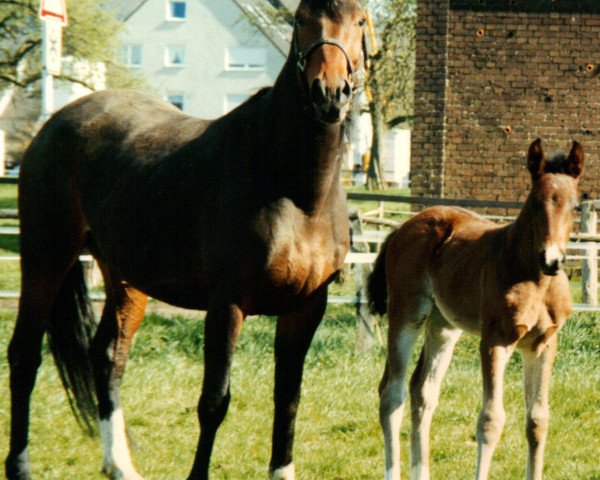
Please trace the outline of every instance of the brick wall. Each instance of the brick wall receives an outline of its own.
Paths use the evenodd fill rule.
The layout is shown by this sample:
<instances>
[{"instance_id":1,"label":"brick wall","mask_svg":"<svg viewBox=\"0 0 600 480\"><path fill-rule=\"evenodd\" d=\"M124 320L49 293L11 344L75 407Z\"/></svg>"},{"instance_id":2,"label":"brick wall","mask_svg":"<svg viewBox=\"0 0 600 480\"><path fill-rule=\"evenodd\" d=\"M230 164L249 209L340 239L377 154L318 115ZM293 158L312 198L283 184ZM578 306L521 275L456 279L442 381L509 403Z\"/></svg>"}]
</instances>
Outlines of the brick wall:
<instances>
[{"instance_id":1,"label":"brick wall","mask_svg":"<svg viewBox=\"0 0 600 480\"><path fill-rule=\"evenodd\" d=\"M562 0L559 7L551 0L452 0L444 2L433 0L419 0L417 28L417 62L415 88L415 114L411 170L413 195L496 200L523 200L529 190L529 176L525 168L525 156L529 143L540 136L548 153L558 148L568 148L572 139L581 142L587 155L587 165L580 189L593 198L600 198L600 44L600 1L592 2Z\"/></svg>"}]
</instances>

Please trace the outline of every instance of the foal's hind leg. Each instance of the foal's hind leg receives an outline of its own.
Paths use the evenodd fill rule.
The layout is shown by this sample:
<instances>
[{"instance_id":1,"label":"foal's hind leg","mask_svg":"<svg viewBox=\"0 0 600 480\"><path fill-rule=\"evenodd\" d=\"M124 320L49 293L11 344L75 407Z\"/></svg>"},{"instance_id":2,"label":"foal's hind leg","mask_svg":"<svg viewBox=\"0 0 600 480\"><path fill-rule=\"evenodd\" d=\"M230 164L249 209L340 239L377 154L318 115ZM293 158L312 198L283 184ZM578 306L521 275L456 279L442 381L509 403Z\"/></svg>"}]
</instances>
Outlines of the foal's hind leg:
<instances>
[{"instance_id":1,"label":"foal's hind leg","mask_svg":"<svg viewBox=\"0 0 600 480\"><path fill-rule=\"evenodd\" d=\"M147 296L138 291L111 278L110 274L105 274L105 288L107 297L100 323L91 348L98 401L101 433L103 445L103 472L112 479L141 480L142 478L136 471L131 460L126 437L124 420L119 397L120 384L123 376L132 338L143 318Z\"/></svg>"},{"instance_id":2,"label":"foal's hind leg","mask_svg":"<svg viewBox=\"0 0 600 480\"><path fill-rule=\"evenodd\" d=\"M412 421L411 444L411 480L429 480L429 437L432 417L438 402L441 384L443 378L450 363L455 344L463 331L450 325L442 316L438 309L434 308L431 316L426 325L424 345L416 368L411 379L410 386Z\"/></svg>"},{"instance_id":3,"label":"foal's hind leg","mask_svg":"<svg viewBox=\"0 0 600 480\"><path fill-rule=\"evenodd\" d=\"M423 293L403 292L390 298L388 309L389 328L388 333L388 352L384 374L379 387L380 395L380 423L384 434L385 450L385 480L400 480L400 432L407 392L405 381L409 360L424 322L430 315L433 303L430 297Z\"/></svg>"},{"instance_id":4,"label":"foal's hind leg","mask_svg":"<svg viewBox=\"0 0 600 480\"><path fill-rule=\"evenodd\" d=\"M270 464L270 475L273 480L295 480L295 471L293 461L293 446L296 416L299 404L304 362L308 350L315 332L323 317L327 302L327 288L323 287L315 293L309 303L300 310L286 315L282 315L278 318L275 342L275 384L274 393L275 409L272 442L272 452Z\"/></svg>"},{"instance_id":5,"label":"foal's hind leg","mask_svg":"<svg viewBox=\"0 0 600 480\"><path fill-rule=\"evenodd\" d=\"M557 347L557 336L553 335L539 352L533 351L529 346L522 349L521 352L524 363L524 381L527 416L526 431L529 448L527 466L527 480L542 480L544 450L547 436L549 413L548 399L550 378Z\"/></svg>"}]
</instances>

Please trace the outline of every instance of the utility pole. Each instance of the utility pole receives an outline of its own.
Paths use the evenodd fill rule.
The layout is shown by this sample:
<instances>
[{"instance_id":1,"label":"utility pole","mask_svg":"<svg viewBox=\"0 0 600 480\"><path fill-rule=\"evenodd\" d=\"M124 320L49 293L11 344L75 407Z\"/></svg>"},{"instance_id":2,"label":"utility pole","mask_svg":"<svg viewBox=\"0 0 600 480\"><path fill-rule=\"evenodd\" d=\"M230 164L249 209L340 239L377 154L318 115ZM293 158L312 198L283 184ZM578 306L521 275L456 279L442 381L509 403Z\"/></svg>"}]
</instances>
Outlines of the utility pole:
<instances>
[{"instance_id":1,"label":"utility pole","mask_svg":"<svg viewBox=\"0 0 600 480\"><path fill-rule=\"evenodd\" d=\"M62 61L62 28L67 25L67 17L65 0L41 0L39 14L39 16L42 21L42 72L41 85L42 97L41 114L40 118L43 122L54 112L54 76L59 76L61 71Z\"/></svg>"}]
</instances>

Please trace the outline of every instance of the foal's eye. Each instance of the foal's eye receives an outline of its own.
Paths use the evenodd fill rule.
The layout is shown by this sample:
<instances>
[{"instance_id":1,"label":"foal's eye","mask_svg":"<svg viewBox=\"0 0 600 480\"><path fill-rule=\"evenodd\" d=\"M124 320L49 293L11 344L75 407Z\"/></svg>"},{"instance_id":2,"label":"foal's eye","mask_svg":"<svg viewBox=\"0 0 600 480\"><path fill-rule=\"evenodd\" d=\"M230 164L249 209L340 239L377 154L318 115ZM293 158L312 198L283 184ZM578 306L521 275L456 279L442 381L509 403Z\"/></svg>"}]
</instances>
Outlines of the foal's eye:
<instances>
[{"instance_id":1,"label":"foal's eye","mask_svg":"<svg viewBox=\"0 0 600 480\"><path fill-rule=\"evenodd\" d=\"M358 22L359 27L363 27L365 24L366 20L367 19L363 18L359 21L359 24Z\"/></svg>"},{"instance_id":2,"label":"foal's eye","mask_svg":"<svg viewBox=\"0 0 600 480\"><path fill-rule=\"evenodd\" d=\"M295 22L298 27L304 27L306 23L304 19L302 17L298 16L295 18Z\"/></svg>"},{"instance_id":3,"label":"foal's eye","mask_svg":"<svg viewBox=\"0 0 600 480\"><path fill-rule=\"evenodd\" d=\"M553 204L556 205L559 203L559 198L557 194L553 194L551 198Z\"/></svg>"}]
</instances>

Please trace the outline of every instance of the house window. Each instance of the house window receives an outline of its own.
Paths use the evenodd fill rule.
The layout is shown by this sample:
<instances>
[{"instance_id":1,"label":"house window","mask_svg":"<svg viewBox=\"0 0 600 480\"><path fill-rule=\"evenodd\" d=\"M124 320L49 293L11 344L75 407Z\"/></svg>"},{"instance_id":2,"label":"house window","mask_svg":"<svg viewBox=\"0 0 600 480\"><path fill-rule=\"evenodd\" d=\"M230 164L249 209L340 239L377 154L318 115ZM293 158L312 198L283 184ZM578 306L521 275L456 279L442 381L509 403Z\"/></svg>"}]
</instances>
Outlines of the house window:
<instances>
[{"instance_id":1,"label":"house window","mask_svg":"<svg viewBox=\"0 0 600 480\"><path fill-rule=\"evenodd\" d=\"M262 48L244 47L231 47L226 50L226 69L231 70L264 70L266 67L266 49Z\"/></svg>"},{"instance_id":2,"label":"house window","mask_svg":"<svg viewBox=\"0 0 600 480\"><path fill-rule=\"evenodd\" d=\"M183 111L184 107L184 94L182 93L172 93L167 96L167 101L179 109Z\"/></svg>"},{"instance_id":3,"label":"house window","mask_svg":"<svg viewBox=\"0 0 600 480\"><path fill-rule=\"evenodd\" d=\"M180 67L185 65L185 46L167 46L165 53L165 66L172 67Z\"/></svg>"},{"instance_id":4,"label":"house window","mask_svg":"<svg viewBox=\"0 0 600 480\"><path fill-rule=\"evenodd\" d=\"M125 45L123 55L124 53L124 63L129 67L140 67L142 63L142 52L141 45Z\"/></svg>"},{"instance_id":5,"label":"house window","mask_svg":"<svg viewBox=\"0 0 600 480\"><path fill-rule=\"evenodd\" d=\"M173 1L171 0L167 2L167 8L166 19L170 21L181 21L186 19L186 1Z\"/></svg>"},{"instance_id":6,"label":"house window","mask_svg":"<svg viewBox=\"0 0 600 480\"><path fill-rule=\"evenodd\" d=\"M234 109L243 103L249 98L247 95L237 94L230 94L225 96L224 109L224 113L228 113L230 111Z\"/></svg>"}]
</instances>

